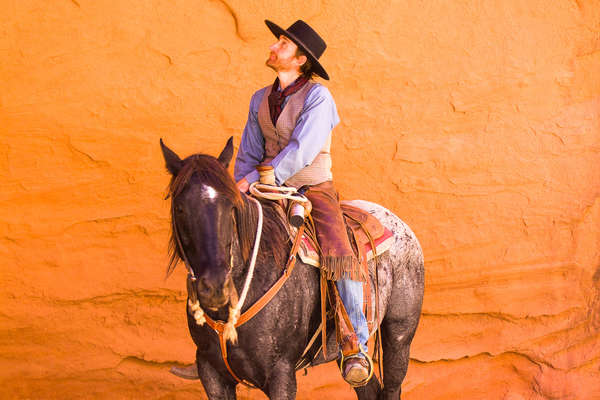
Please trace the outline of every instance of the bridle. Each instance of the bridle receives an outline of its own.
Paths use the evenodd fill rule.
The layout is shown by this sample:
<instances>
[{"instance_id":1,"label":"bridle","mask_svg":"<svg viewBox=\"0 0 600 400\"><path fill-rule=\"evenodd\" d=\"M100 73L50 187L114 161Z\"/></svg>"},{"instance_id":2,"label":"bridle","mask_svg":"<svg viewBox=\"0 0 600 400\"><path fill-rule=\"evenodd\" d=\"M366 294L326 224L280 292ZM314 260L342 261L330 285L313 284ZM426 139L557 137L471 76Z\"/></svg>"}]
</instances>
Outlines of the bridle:
<instances>
[{"instance_id":1,"label":"bridle","mask_svg":"<svg viewBox=\"0 0 600 400\"><path fill-rule=\"evenodd\" d=\"M192 282L196 282L197 279L186 255L180 239L175 217L175 208L173 205L171 208L172 228L175 239L177 250L181 256L188 272L188 279L192 281ZM175 198L171 199L174 203Z\"/></svg>"},{"instance_id":2,"label":"bridle","mask_svg":"<svg viewBox=\"0 0 600 400\"><path fill-rule=\"evenodd\" d=\"M230 300L229 331L225 337L235 343L237 340L237 334L234 327L240 315L240 311L243 305L249 289L253 277L260 240L262 235L263 219L262 207L259 201L251 197L248 198L257 204L258 215L257 232L256 230L255 240L248 271L240 298L238 299L237 293L231 277L231 271L233 267L233 255L231 246L230 248L229 277L226 283L230 285L230 290L234 292ZM191 266L181 242L175 219L174 207L171 207L172 225L173 232L178 250L183 259L188 271L188 285L189 304L198 325L203 325L207 318L200 306L194 286L197 279Z\"/></svg>"}]
</instances>

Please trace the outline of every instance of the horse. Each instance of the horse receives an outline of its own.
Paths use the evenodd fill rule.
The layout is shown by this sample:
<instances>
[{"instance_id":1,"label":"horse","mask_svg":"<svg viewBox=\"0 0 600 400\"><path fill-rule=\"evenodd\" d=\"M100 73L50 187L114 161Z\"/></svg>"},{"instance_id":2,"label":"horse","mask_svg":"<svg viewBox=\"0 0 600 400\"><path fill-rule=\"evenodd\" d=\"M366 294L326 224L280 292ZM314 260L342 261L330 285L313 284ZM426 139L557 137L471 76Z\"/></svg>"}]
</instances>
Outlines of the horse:
<instances>
[{"instance_id":1,"label":"horse","mask_svg":"<svg viewBox=\"0 0 600 400\"><path fill-rule=\"evenodd\" d=\"M168 192L171 202L171 235L169 248L170 258L166 276L171 273L179 261L184 260L195 280L188 289L198 301L207 316L214 320L227 321L230 301L233 292L239 292L245 280L257 231L259 212L254 200L239 191L227 169L234 154L231 137L218 157L202 154L195 154L182 159L159 140L167 169L171 176ZM225 342L228 366L224 360L218 335L206 324L199 325L187 309L189 331L196 346L196 365L201 382L209 399L235 399L237 382L232 374L253 385L274 400L295 399L297 387L295 367L320 323L320 270L298 260L289 278L268 304L250 320L237 328L237 344ZM424 288L424 262L420 244L411 229L390 211L377 204L355 200L352 204L372 212L394 235L393 244L389 251L378 256L379 318L377 322L381 332L383 356L383 387L375 375L365 386L354 388L358 399L399 399L401 394L401 384L407 372L410 346L420 319ZM253 277L242 312L263 296L280 277L292 247L287 224L274 201L260 200L264 219ZM313 361L312 365L338 358L334 335L330 335L329 352Z\"/></svg>"}]
</instances>

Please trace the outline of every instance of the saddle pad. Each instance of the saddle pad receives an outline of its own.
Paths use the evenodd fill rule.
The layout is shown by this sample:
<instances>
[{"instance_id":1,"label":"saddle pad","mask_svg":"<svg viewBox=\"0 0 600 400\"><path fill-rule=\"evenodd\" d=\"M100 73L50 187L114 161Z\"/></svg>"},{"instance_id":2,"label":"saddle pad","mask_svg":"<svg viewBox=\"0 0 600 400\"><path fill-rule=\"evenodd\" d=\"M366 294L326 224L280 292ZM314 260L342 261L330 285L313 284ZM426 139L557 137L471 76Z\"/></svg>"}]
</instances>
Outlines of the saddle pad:
<instances>
[{"instance_id":1,"label":"saddle pad","mask_svg":"<svg viewBox=\"0 0 600 400\"><path fill-rule=\"evenodd\" d=\"M316 267L320 267L319 255L312 241L304 234L298 250L298 255L303 262ZM393 232L386 228L384 228L383 234L378 238L374 239L375 246L377 255L380 255L386 252L392 246L394 238ZM363 254L366 254L367 261L373 259L374 255L373 250L370 243L368 241L364 246Z\"/></svg>"}]
</instances>

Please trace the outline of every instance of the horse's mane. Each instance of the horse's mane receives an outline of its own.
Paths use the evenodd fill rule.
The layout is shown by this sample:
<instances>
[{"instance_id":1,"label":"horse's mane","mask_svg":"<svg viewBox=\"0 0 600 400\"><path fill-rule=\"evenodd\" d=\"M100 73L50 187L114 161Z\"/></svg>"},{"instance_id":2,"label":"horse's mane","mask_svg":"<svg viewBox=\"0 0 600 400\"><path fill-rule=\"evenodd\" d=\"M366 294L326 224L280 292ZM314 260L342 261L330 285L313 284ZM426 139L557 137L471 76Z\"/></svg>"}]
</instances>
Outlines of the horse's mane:
<instances>
[{"instance_id":1,"label":"horse's mane","mask_svg":"<svg viewBox=\"0 0 600 400\"><path fill-rule=\"evenodd\" d=\"M169 184L167 198L171 197L172 200L188 185L192 176L196 176L202 183L219 189L219 191L231 200L234 206L236 223L243 261L247 262L253 247L256 231L256 224L257 210L254 204L249 203L245 196L241 194L227 169L213 156L202 154L196 154L183 159L183 165L178 174L173 176ZM263 229L260 249L263 250L258 253L257 264L263 263L268 259L283 267L289 250L289 237L286 225L276 207L280 207L274 202L262 200L261 204L263 209ZM179 261L184 260L174 237L174 224L172 220L171 227L171 232L168 249L169 253L169 262L167 268L167 277L172 273ZM173 200L171 202L171 217L173 214Z\"/></svg>"}]
</instances>

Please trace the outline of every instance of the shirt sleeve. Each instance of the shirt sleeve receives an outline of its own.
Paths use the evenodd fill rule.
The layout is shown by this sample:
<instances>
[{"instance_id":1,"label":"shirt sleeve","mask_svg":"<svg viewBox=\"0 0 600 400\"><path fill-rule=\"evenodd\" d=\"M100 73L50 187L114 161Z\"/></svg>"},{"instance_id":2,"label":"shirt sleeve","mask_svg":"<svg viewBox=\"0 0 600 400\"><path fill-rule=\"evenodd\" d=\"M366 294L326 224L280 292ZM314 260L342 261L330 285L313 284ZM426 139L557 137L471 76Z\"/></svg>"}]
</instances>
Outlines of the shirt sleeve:
<instances>
[{"instance_id":1,"label":"shirt sleeve","mask_svg":"<svg viewBox=\"0 0 600 400\"><path fill-rule=\"evenodd\" d=\"M303 168L310 165L324 146L332 130L340 122L335 103L328 89L318 83L309 92L305 100L304 107L298 119L287 146L270 162L274 169L277 184L281 185Z\"/></svg>"},{"instance_id":2,"label":"shirt sleeve","mask_svg":"<svg viewBox=\"0 0 600 400\"><path fill-rule=\"evenodd\" d=\"M258 110L266 88L263 88L255 93L251 98L247 122L243 132L234 167L234 178L236 183L245 177L250 184L257 181L259 177L256 167L262 161L264 154L264 137L262 132L258 123Z\"/></svg>"}]
</instances>

